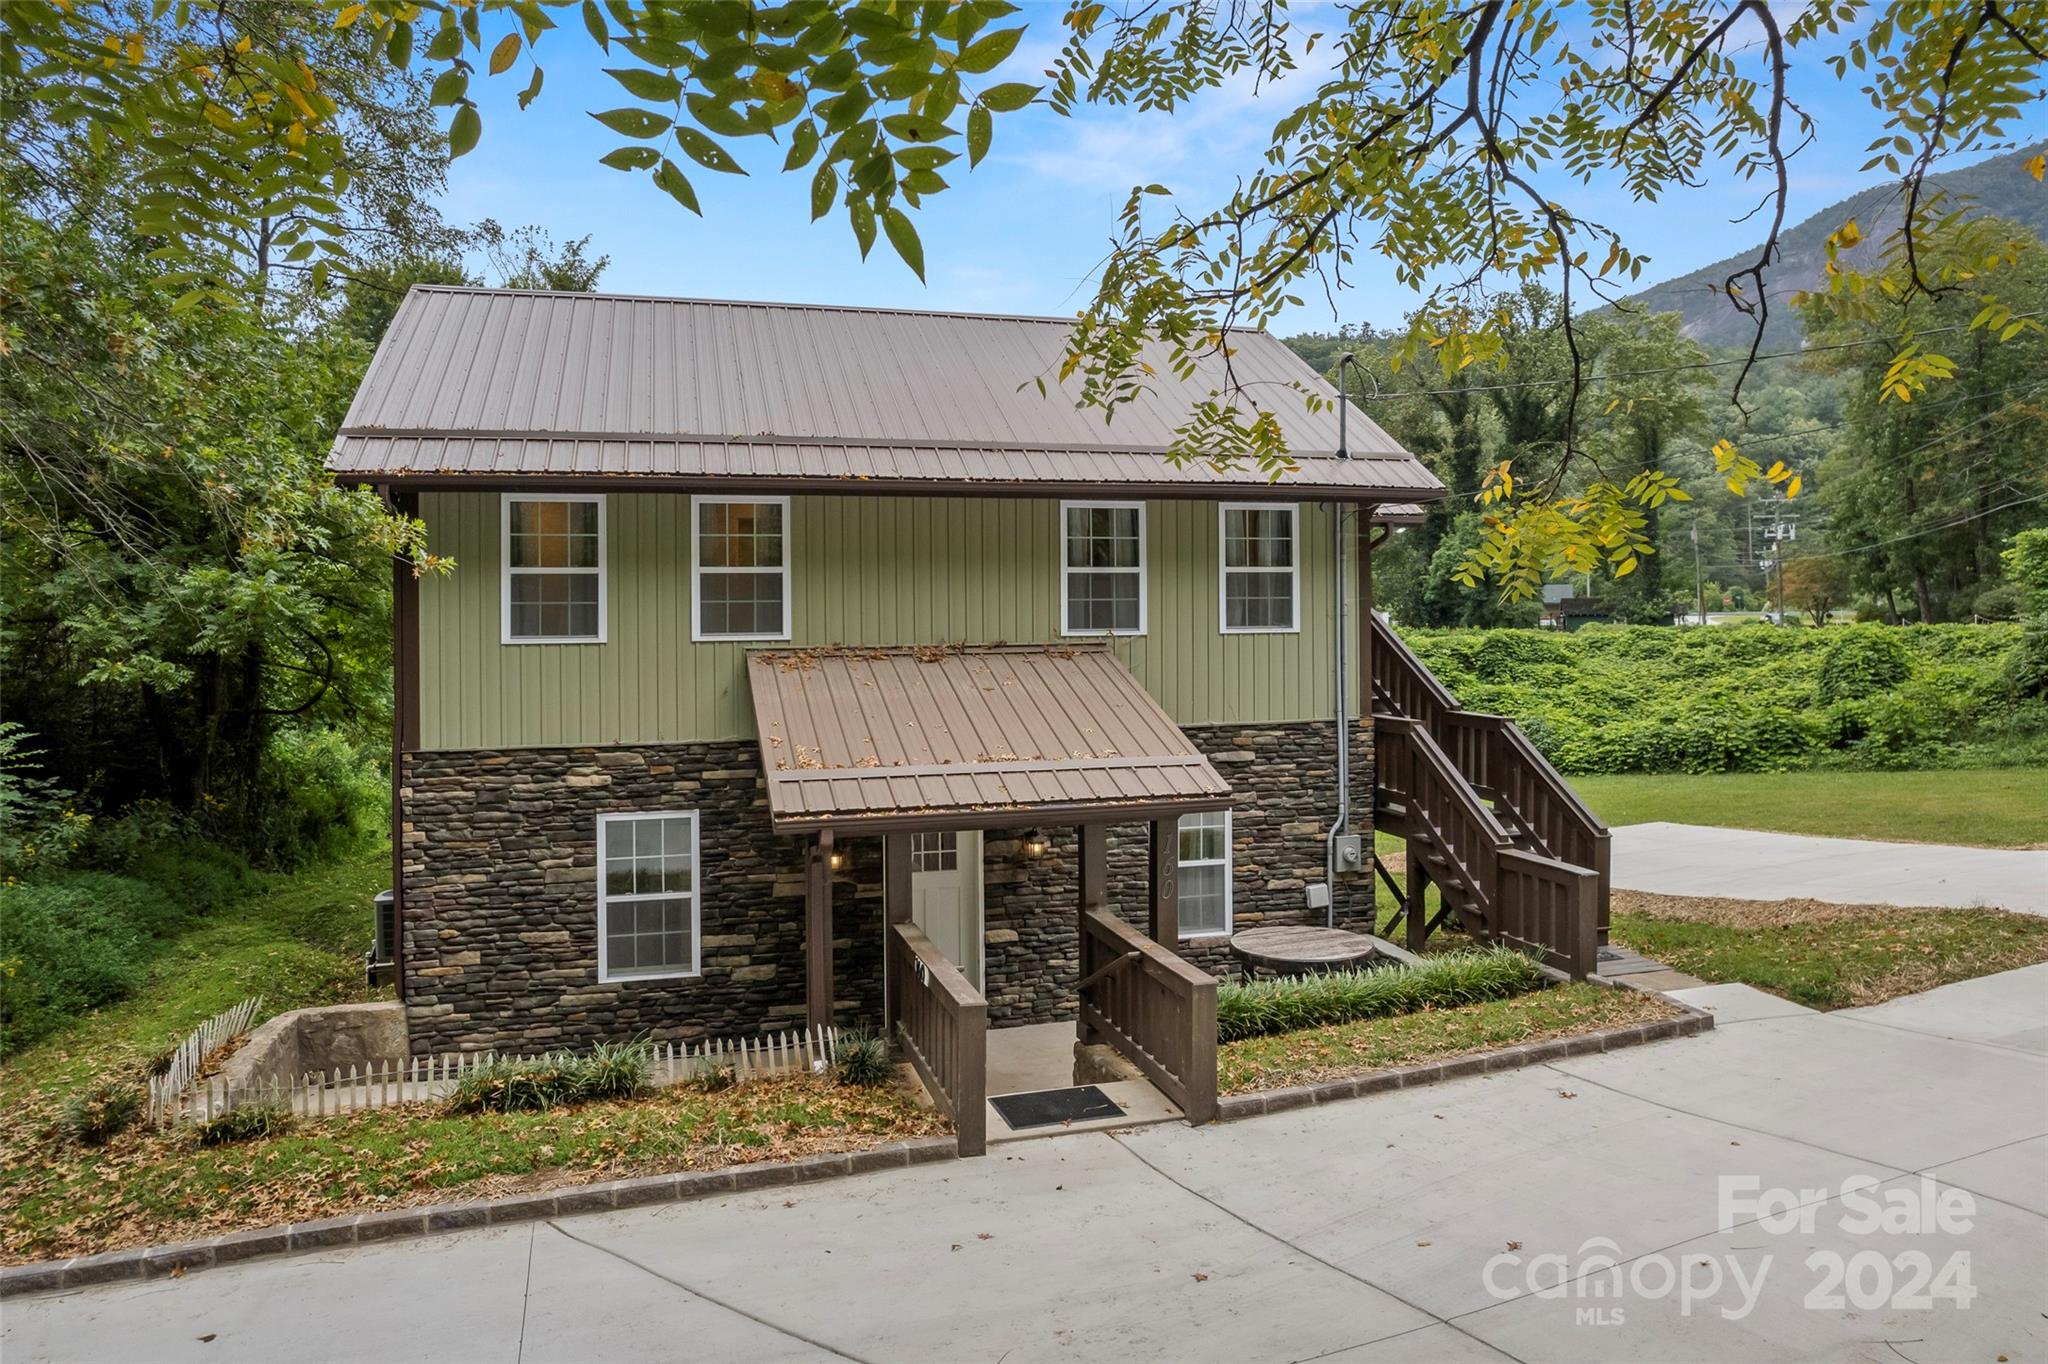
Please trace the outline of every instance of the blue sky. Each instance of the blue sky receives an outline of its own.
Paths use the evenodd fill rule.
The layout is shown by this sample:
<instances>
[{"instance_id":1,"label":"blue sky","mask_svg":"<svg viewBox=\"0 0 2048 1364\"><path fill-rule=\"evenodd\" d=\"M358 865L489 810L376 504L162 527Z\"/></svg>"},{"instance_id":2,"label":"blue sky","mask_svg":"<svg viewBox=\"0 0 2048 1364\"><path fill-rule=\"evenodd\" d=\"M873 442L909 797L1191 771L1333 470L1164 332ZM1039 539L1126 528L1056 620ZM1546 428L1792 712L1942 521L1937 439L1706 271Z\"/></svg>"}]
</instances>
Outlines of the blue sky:
<instances>
[{"instance_id":1,"label":"blue sky","mask_svg":"<svg viewBox=\"0 0 2048 1364\"><path fill-rule=\"evenodd\" d=\"M1116 214L1133 183L1160 181L1195 208L1219 202L1239 175L1255 167L1273 123L1314 86L1313 71L1257 95L1245 85L1213 93L1173 116L1088 108L1067 119L1038 106L997 119L994 148L978 169L965 174L965 157L946 169L953 188L928 200L917 219L927 252L924 284L881 242L863 263L841 213L809 222L808 173L780 174L782 149L763 145L745 160L753 174L743 179L688 166L706 214L700 219L682 210L646 180L599 166L596 159L622 141L585 113L630 102L600 68L625 62L604 57L570 14L538 47L547 73L542 98L522 114L513 97L526 81L525 67L473 86L484 112L484 141L452 171L443 209L457 223L493 217L508 227L538 223L560 239L590 235L592 251L612 257L601 287L632 293L1070 315L1093 295L1092 273L1107 250ZM1725 181L1645 206L1610 187L1545 186L1583 212L1619 227L1633 247L1652 256L1643 283L1680 275L1754 242L1757 228L1729 223L1756 200ZM1798 71L1792 94L1819 123L1818 137L1794 162L1789 225L1881 176L1858 171L1878 122L1854 82L1837 82L1815 52ZM1326 330L1340 322L1394 324L1416 301L1378 262L1362 258L1335 316L1320 296L1282 318L1276 331ZM1061 31L1058 6L1026 0L1027 38L994 80L1037 80ZM2023 141L2048 133L2048 114L2037 105L2016 134Z\"/></svg>"}]
</instances>

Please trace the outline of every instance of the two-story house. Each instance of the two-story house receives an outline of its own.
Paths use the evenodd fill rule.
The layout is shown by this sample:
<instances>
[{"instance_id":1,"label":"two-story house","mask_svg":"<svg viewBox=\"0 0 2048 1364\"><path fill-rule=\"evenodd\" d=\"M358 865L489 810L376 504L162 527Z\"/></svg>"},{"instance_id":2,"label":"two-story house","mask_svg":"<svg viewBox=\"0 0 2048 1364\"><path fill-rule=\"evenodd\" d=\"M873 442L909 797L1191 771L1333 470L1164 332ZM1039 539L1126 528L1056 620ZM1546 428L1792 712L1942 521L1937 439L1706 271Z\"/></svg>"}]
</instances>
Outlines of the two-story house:
<instances>
[{"instance_id":1,"label":"two-story house","mask_svg":"<svg viewBox=\"0 0 2048 1364\"><path fill-rule=\"evenodd\" d=\"M1076 902L1118 910L1207 971L1229 972L1231 932L1261 922L1370 926L1374 896L1370 851L1375 799L1371 690L1370 537L1376 510L1443 495L1435 477L1272 337L1233 337L1233 378L1280 418L1296 463L1283 477L1164 458L1192 407L1225 382L1220 360L1180 377L1158 356L1150 392L1105 421L1054 382L1067 324L1051 319L419 286L406 297L345 420L329 464L421 517L452 574L397 578L395 831L402 981L413 1050L526 1049L642 1034L670 1038L878 1018L891 923L908 920L985 1003L990 1027L1073 1017L1083 971Z\"/></svg>"}]
</instances>

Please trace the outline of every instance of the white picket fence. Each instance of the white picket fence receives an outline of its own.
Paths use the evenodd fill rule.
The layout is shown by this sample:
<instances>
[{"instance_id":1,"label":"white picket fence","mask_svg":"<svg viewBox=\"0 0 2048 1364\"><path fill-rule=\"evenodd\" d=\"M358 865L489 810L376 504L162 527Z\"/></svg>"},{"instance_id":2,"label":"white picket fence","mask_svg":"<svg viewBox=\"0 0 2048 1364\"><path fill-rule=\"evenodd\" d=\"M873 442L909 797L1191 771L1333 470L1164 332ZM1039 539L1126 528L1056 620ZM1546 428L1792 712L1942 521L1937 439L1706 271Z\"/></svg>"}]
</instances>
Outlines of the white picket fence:
<instances>
[{"instance_id":1,"label":"white picket fence","mask_svg":"<svg viewBox=\"0 0 2048 1364\"><path fill-rule=\"evenodd\" d=\"M495 1061L507 1059L542 1060L561 1052L515 1057L485 1052L445 1054L327 1072L309 1072L295 1079L276 1078L246 1085L230 1085L220 1077L209 1077L170 1099L158 1121L205 1121L239 1107L257 1105L285 1108L301 1117L321 1117L446 1098L466 1074ZM765 1035L755 1038L709 1040L701 1044L649 1043L651 1081L658 1086L678 1083L715 1069L729 1069L738 1082L828 1067L837 1055L838 1029L828 1028Z\"/></svg>"},{"instance_id":2,"label":"white picket fence","mask_svg":"<svg viewBox=\"0 0 2048 1364\"><path fill-rule=\"evenodd\" d=\"M182 1098L195 1087L195 1082L209 1057L223 1045L247 1032L262 1004L260 996L242 1002L205 1021L181 1042L164 1073L149 1077L148 1109L150 1121L161 1124L168 1121Z\"/></svg>"}]
</instances>

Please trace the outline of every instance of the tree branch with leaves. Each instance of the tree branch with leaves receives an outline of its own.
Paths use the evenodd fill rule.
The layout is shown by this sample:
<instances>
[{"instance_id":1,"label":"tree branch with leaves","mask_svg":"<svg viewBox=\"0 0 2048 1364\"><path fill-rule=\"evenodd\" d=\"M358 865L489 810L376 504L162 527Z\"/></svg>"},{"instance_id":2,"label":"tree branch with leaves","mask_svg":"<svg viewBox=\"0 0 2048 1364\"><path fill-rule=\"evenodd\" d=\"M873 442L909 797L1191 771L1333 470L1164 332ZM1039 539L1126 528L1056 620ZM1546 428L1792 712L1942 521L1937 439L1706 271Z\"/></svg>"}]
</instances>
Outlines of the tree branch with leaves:
<instances>
[{"instance_id":1,"label":"tree branch with leaves","mask_svg":"<svg viewBox=\"0 0 2048 1364\"><path fill-rule=\"evenodd\" d=\"M1535 280L1559 294L1569 371L1559 449L1499 462L1469 574L1526 595L1545 577L1634 564L1651 548L1644 529L1670 485L1650 471L1608 478L1587 438L1582 396L1601 381L1582 342L1586 316L1640 281L1650 257L1585 207L1609 183L1645 203L1700 185L1753 186L1761 246L1720 288L1755 325L1735 395L1761 352L1793 164L1820 131L1790 92L1797 62L1854 70L1879 126L1869 165L1895 174L1902 212L1870 267L1832 253L1819 307L1891 324L1886 401L1908 402L1954 373L1954 359L1915 329L1914 301L1968 291L1981 301L1976 327L2003 337L2041 324L2002 302L1998 280L2019 256L2016 242L1928 186L1944 158L1997 148L2048 80L2048 6L2016 0L1654 0L1577 7L1558 0L1367 0L1299 22L1282 0L1071 0L1044 82L994 79L1026 32L1007 0L650 4L634 0L315 0L337 33L429 87L457 157L484 135L473 80L522 79L521 108L542 97L544 44L559 20L579 24L607 57L623 103L590 113L623 141L600 159L701 213L695 176L744 173L739 149L755 138L785 147L782 170L809 175L811 217L842 216L864 254L883 238L921 278L926 264L914 213L991 148L996 120L1037 102L1062 115L1092 104L1172 114L1237 82L1264 88L1319 62L1315 88L1275 121L1265 154L1222 204L1187 206L1160 183L1133 188L1091 300L1076 318L1060 377L1110 415L1148 388L1145 350L1162 342L1176 371L1221 356L1225 381L1179 430L1173 458L1254 464L1279 477L1293 465L1281 422L1230 370L1231 332L1268 325L1315 288L1334 299L1367 252L1418 299L1392 358L1449 372L1502 364L1508 327L1491 300ZM0 6L0 112L11 126L57 126L117 149L138 176L147 226L197 298L234 299L247 277L252 238L320 278L352 254L341 204L352 178L341 103L290 32L255 23L247 0L78 0L74 4ZM1799 490L1800 471L1745 455L1737 429L1715 451L1728 487Z\"/></svg>"}]
</instances>

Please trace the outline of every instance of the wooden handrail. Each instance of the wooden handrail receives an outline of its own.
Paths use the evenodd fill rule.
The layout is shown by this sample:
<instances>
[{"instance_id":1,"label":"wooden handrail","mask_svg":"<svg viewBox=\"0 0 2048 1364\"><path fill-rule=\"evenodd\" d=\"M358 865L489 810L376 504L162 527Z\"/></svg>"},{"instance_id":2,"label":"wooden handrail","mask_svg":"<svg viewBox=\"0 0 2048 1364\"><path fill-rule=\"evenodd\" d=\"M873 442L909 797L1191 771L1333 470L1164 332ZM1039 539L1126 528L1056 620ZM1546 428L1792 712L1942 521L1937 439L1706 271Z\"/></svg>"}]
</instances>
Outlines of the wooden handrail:
<instances>
[{"instance_id":1,"label":"wooden handrail","mask_svg":"<svg viewBox=\"0 0 2048 1364\"><path fill-rule=\"evenodd\" d=\"M1605 825L1512 720L1505 717L1493 716L1500 724L1505 741L1516 750L1534 779L1541 783L1551 798L1568 809L1583 825L1605 836Z\"/></svg>"},{"instance_id":2,"label":"wooden handrail","mask_svg":"<svg viewBox=\"0 0 2048 1364\"><path fill-rule=\"evenodd\" d=\"M1398 716L1421 723L1434 735L1457 771L1543 855L1590 870L1596 875L1599 932L1606 933L1610 898L1611 837L1604 824L1510 718L1466 710L1383 618L1373 615L1376 700Z\"/></svg>"},{"instance_id":3,"label":"wooden handrail","mask_svg":"<svg viewBox=\"0 0 2048 1364\"><path fill-rule=\"evenodd\" d=\"M1458 710L1457 700L1382 617L1377 612L1370 614L1373 637L1373 687L1384 692L1402 714L1427 721L1434 718L1434 713ZM1383 668L1383 659L1393 665Z\"/></svg>"},{"instance_id":4,"label":"wooden handrail","mask_svg":"<svg viewBox=\"0 0 2048 1364\"><path fill-rule=\"evenodd\" d=\"M1532 954L1575 979L1584 979L1598 971L1598 877L1593 870L1517 848L1502 849L1496 862L1501 885L1496 918L1492 926L1495 936Z\"/></svg>"},{"instance_id":5,"label":"wooden handrail","mask_svg":"<svg viewBox=\"0 0 2048 1364\"><path fill-rule=\"evenodd\" d=\"M987 1051L987 1001L912 921L890 924L888 969L894 977L897 1015L894 1024L900 1045L934 1099L953 1121L961 1155L982 1155L986 1148Z\"/></svg>"},{"instance_id":6,"label":"wooden handrail","mask_svg":"<svg viewBox=\"0 0 2048 1364\"><path fill-rule=\"evenodd\" d=\"M1386 809L1388 830L1435 847L1464 880L1454 901L1449 883L1443 889L1447 904L1456 904L1467 931L1480 941L1508 943L1579 979L1597 971L1600 870L1516 847L1513 835L1422 723L1400 716L1378 716L1382 789L1391 799Z\"/></svg>"},{"instance_id":7,"label":"wooden handrail","mask_svg":"<svg viewBox=\"0 0 2048 1364\"><path fill-rule=\"evenodd\" d=\"M1081 967L1085 979L1079 994L1083 1026L1103 1038L1140 1068L1180 1108L1190 1123L1210 1122L1216 1113L1216 979L1124 922L1111 911L1099 907L1081 915Z\"/></svg>"},{"instance_id":8,"label":"wooden handrail","mask_svg":"<svg viewBox=\"0 0 2048 1364\"><path fill-rule=\"evenodd\" d=\"M1457 808L1459 814L1474 823L1485 836L1504 845L1513 843L1508 829L1448 755L1427 726L1418 721L1399 716L1375 715L1375 731L1400 732L1411 742L1416 757L1443 786L1445 795Z\"/></svg>"}]
</instances>

